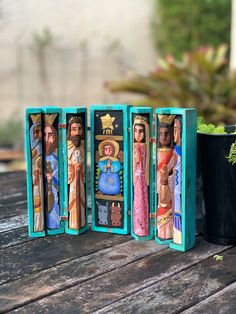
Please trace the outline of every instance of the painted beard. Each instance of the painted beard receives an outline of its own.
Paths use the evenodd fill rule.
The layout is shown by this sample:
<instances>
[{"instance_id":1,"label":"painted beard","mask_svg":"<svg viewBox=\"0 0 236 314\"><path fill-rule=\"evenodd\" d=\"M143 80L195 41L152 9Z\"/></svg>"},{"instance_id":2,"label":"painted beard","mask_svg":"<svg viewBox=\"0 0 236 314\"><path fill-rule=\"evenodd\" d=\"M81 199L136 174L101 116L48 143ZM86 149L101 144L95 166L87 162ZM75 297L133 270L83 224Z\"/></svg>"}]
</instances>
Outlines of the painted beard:
<instances>
[{"instance_id":1,"label":"painted beard","mask_svg":"<svg viewBox=\"0 0 236 314\"><path fill-rule=\"evenodd\" d=\"M70 139L71 141L75 147L79 147L81 143L81 138L78 134L78 136L71 136Z\"/></svg>"},{"instance_id":2,"label":"painted beard","mask_svg":"<svg viewBox=\"0 0 236 314\"><path fill-rule=\"evenodd\" d=\"M49 142L46 142L45 149L45 153L48 157L52 152L53 150L53 144Z\"/></svg>"}]
</instances>

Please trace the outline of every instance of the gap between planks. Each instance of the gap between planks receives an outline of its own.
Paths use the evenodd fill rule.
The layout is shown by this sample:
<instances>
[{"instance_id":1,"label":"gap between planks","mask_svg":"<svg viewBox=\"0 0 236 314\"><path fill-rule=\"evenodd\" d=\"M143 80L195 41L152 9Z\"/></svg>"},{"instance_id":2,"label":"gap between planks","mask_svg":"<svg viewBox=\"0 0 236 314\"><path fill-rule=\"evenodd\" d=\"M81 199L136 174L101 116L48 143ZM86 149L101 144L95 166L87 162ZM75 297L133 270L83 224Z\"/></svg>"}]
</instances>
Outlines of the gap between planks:
<instances>
[{"instance_id":1,"label":"gap between planks","mask_svg":"<svg viewBox=\"0 0 236 314\"><path fill-rule=\"evenodd\" d=\"M199 239L197 249L185 253L175 252L169 249L162 249L158 252L149 254L149 256L142 257L135 261L131 261L125 265L119 266L118 264L119 269L107 271L97 275L93 280L89 278L81 284L77 283L68 288L61 286L61 292L57 292L49 291L52 295L35 302L29 301L28 305L21 307L21 313L36 312L41 308L53 313L54 305L58 308L72 312L76 309L83 313L89 313L97 309L106 307L109 303L109 306L114 305L121 300L126 298L127 292L133 294L151 287L153 285L161 282L191 267L208 258L229 248L215 245L207 243ZM170 271L160 272L158 261L166 261ZM37 279L43 281L43 288L47 289L55 285L55 281L47 282L44 277ZM140 278L140 282L133 284L129 282L124 283L119 287L120 281L126 281L125 277L130 277L134 281ZM149 273L150 277L145 278L146 272L149 272L148 265L158 273L152 277L152 273ZM79 273L83 272L83 265L80 263L76 268ZM108 257L104 254L100 263L106 263ZM34 285L37 281L36 278L28 286ZM145 242L134 242L138 245L144 245ZM114 290L114 285L118 285L119 291ZM154 248L161 248L155 243L153 243ZM33 290L37 291L38 282ZM113 306L107 313L113 312ZM67 309L63 308L64 304L69 307ZM99 296L96 294L99 289ZM70 277L70 273L65 275ZM146 243L154 242L153 240ZM149 264L151 260L153 264ZM101 287L98 286L102 283ZM107 304L103 304L105 301ZM127 243L122 245L127 245Z\"/></svg>"},{"instance_id":2,"label":"gap between planks","mask_svg":"<svg viewBox=\"0 0 236 314\"><path fill-rule=\"evenodd\" d=\"M181 313L186 308L199 302L213 293L218 291L232 282L232 277L236 280L236 270L232 270L233 274L229 274L228 268L219 275L218 276L219 271L218 267L219 263L214 260L216 259L210 258L216 253L223 253L231 259L232 251L236 256L236 248L231 246L221 251L215 253L208 257L203 261L199 261L188 267L184 270L179 271L172 275L157 283L153 283L144 289L140 289L134 293L129 293L124 297L110 303L110 304L99 309L95 312L96 314L113 313L141 313L145 312L152 313ZM207 273L208 269L210 274ZM232 269L231 264L230 267Z\"/></svg>"},{"instance_id":3,"label":"gap between planks","mask_svg":"<svg viewBox=\"0 0 236 314\"><path fill-rule=\"evenodd\" d=\"M132 239L124 243L118 244L108 248L93 253L50 268L39 272L30 276L20 278L0 286L0 313L18 308L20 306L25 305L51 295L60 291L74 286L80 283L85 282L102 274L105 274L119 267L127 265L144 257L148 257L152 254L165 250L168 246L158 246L153 241L143 242L139 242ZM79 277L76 275L78 271L79 273Z\"/></svg>"},{"instance_id":4,"label":"gap between planks","mask_svg":"<svg viewBox=\"0 0 236 314\"><path fill-rule=\"evenodd\" d=\"M187 314L200 314L204 313L213 314L217 313L220 308L220 313L235 314L236 308L236 280L228 286L223 289L216 292L216 293L212 294L206 298L202 301L183 311L180 313Z\"/></svg>"}]
</instances>

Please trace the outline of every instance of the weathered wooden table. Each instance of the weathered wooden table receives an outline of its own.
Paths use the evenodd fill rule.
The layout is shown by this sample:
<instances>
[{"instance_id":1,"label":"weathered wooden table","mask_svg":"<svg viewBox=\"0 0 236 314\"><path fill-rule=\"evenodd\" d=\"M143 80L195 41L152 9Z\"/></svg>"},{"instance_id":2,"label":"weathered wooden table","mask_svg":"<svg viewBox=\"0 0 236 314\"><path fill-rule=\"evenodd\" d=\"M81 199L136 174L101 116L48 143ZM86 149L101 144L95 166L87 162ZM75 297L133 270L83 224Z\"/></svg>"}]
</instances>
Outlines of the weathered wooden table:
<instances>
[{"instance_id":1,"label":"weathered wooden table","mask_svg":"<svg viewBox=\"0 0 236 314\"><path fill-rule=\"evenodd\" d=\"M25 174L21 172L0 174L0 312L4 313L10 311L22 313L89 313L93 312L104 313L203 313L236 313L236 248L231 246L220 246L208 243L202 237L197 237L197 247L185 254L171 250L165 246L159 246L153 241L140 242L132 240L130 236L124 236L96 233L89 231L85 234L77 237L68 235L50 236L44 238L32 239L27 236L26 191ZM223 261L217 261L214 255L223 255Z\"/></svg>"}]
</instances>

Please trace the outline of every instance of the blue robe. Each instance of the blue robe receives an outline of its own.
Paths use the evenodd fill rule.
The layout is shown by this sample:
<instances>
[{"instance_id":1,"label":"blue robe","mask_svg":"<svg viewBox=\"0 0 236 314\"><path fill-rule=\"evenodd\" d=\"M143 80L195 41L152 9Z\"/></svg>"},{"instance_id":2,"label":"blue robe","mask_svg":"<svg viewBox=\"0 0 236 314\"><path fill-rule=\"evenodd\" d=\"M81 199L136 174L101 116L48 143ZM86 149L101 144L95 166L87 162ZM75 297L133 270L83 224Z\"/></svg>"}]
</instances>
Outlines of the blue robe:
<instances>
[{"instance_id":1,"label":"blue robe","mask_svg":"<svg viewBox=\"0 0 236 314\"><path fill-rule=\"evenodd\" d=\"M102 193L108 195L115 195L120 193L120 180L119 173L118 173L121 169L121 164L119 160L117 158L115 161L110 160L110 163L111 167L107 169L108 159L103 159L98 162L98 165L100 170L100 174L98 182L98 190Z\"/></svg>"},{"instance_id":2,"label":"blue robe","mask_svg":"<svg viewBox=\"0 0 236 314\"><path fill-rule=\"evenodd\" d=\"M46 224L47 228L51 229L55 229L60 228L60 216L59 205L58 192L59 188L58 169L58 157L53 153L49 154L51 155L45 156L45 162L49 161L53 172L52 183L52 191L54 198L54 203L49 213L47 210L46 220Z\"/></svg>"}]
</instances>

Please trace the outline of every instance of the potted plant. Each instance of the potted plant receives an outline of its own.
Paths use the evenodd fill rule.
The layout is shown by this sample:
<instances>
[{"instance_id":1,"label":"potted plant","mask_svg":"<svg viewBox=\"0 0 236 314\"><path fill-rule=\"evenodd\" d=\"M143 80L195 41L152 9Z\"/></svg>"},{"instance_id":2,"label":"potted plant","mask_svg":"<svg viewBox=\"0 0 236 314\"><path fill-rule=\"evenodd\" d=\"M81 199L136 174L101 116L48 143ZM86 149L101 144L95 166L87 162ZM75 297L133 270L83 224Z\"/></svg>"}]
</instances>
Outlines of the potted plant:
<instances>
[{"instance_id":1,"label":"potted plant","mask_svg":"<svg viewBox=\"0 0 236 314\"><path fill-rule=\"evenodd\" d=\"M199 173L202 179L202 189L205 208L203 218L203 233L210 242L226 245L236 243L236 157L236 127L234 126L225 127L221 126L216 127L212 124L205 124L203 119L199 119L198 128L198 165Z\"/></svg>"}]
</instances>

